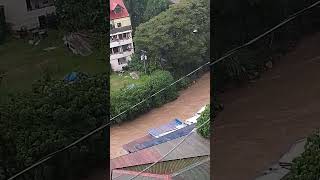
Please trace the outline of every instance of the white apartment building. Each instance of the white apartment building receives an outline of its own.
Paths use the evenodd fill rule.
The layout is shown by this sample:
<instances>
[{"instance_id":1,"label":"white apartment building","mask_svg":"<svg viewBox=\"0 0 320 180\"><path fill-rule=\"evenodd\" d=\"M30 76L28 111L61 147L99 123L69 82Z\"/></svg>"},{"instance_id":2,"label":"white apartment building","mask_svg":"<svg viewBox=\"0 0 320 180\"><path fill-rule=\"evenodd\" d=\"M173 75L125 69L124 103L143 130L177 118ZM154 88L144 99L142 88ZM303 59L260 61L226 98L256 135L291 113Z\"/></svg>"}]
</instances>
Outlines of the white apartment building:
<instances>
[{"instance_id":1,"label":"white apartment building","mask_svg":"<svg viewBox=\"0 0 320 180\"><path fill-rule=\"evenodd\" d=\"M128 12L122 0L110 0L110 62L111 66L114 71L119 71L123 70L123 67L128 65L128 61L131 61L131 56L134 52L133 42L132 37L132 30L130 17Z\"/></svg>"}]
</instances>

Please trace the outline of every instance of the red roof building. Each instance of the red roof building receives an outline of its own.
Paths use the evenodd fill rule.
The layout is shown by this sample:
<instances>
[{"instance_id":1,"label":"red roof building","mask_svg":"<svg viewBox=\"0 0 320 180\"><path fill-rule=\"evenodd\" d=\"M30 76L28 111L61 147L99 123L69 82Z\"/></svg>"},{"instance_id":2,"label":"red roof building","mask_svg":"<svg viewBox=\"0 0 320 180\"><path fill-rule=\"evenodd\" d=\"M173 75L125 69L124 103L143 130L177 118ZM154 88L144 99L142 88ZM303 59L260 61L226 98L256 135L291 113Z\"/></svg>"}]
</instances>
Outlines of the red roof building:
<instances>
[{"instance_id":1,"label":"red roof building","mask_svg":"<svg viewBox=\"0 0 320 180\"><path fill-rule=\"evenodd\" d=\"M111 68L115 71L122 71L123 67L127 66L129 61L131 60L131 56L134 52L134 49L132 35L132 30L130 17L128 11L125 6L123 0L110 0L110 60Z\"/></svg>"},{"instance_id":2,"label":"red roof building","mask_svg":"<svg viewBox=\"0 0 320 180\"><path fill-rule=\"evenodd\" d=\"M123 0L110 0L110 20L113 20L126 17L129 17L129 14L124 4Z\"/></svg>"}]
</instances>

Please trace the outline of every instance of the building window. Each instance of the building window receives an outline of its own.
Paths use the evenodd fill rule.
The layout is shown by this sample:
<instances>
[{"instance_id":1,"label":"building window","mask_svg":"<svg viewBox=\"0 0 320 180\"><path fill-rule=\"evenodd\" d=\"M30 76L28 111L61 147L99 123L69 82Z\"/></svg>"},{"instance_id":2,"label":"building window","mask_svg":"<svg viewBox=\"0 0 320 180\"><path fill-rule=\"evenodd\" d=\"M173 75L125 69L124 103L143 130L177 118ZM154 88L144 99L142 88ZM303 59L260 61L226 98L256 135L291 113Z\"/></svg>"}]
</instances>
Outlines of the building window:
<instances>
[{"instance_id":1,"label":"building window","mask_svg":"<svg viewBox=\"0 0 320 180\"><path fill-rule=\"evenodd\" d=\"M113 50L114 55L115 54L119 52L119 48L118 47L114 47Z\"/></svg>"},{"instance_id":2,"label":"building window","mask_svg":"<svg viewBox=\"0 0 320 180\"><path fill-rule=\"evenodd\" d=\"M116 13L121 13L121 7L118 5L117 5L114 11Z\"/></svg>"},{"instance_id":3,"label":"building window","mask_svg":"<svg viewBox=\"0 0 320 180\"><path fill-rule=\"evenodd\" d=\"M130 51L131 47L130 44L126 44L128 45L123 45L122 48L124 52L126 51Z\"/></svg>"},{"instance_id":4,"label":"building window","mask_svg":"<svg viewBox=\"0 0 320 180\"><path fill-rule=\"evenodd\" d=\"M121 34L118 35L120 40L124 39L123 38L123 35Z\"/></svg>"},{"instance_id":5,"label":"building window","mask_svg":"<svg viewBox=\"0 0 320 180\"><path fill-rule=\"evenodd\" d=\"M131 38L131 34L129 33L127 33L127 38Z\"/></svg>"},{"instance_id":6,"label":"building window","mask_svg":"<svg viewBox=\"0 0 320 180\"><path fill-rule=\"evenodd\" d=\"M114 35L110 37L110 41L116 41L117 39L117 35Z\"/></svg>"},{"instance_id":7,"label":"building window","mask_svg":"<svg viewBox=\"0 0 320 180\"><path fill-rule=\"evenodd\" d=\"M117 27L121 27L121 23L117 23Z\"/></svg>"},{"instance_id":8,"label":"building window","mask_svg":"<svg viewBox=\"0 0 320 180\"><path fill-rule=\"evenodd\" d=\"M119 66L120 65L128 63L127 62L126 58L119 58L118 61Z\"/></svg>"},{"instance_id":9,"label":"building window","mask_svg":"<svg viewBox=\"0 0 320 180\"><path fill-rule=\"evenodd\" d=\"M125 39L129 38L127 37L127 33L124 33L123 36L124 40Z\"/></svg>"}]
</instances>

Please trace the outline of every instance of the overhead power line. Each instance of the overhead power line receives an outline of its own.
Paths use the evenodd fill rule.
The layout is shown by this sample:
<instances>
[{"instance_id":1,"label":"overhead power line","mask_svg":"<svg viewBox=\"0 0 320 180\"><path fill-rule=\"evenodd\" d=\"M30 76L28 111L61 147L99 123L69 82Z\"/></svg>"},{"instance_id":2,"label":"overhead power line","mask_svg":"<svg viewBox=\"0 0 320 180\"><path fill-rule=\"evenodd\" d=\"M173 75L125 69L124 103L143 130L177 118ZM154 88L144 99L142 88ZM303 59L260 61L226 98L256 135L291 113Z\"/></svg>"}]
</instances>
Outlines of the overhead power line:
<instances>
[{"instance_id":1,"label":"overhead power line","mask_svg":"<svg viewBox=\"0 0 320 180\"><path fill-rule=\"evenodd\" d=\"M223 56L213 62L207 62L202 65L188 74L175 81L169 85L148 97L144 99L138 103L125 110L117 115L111 118L109 122L103 125L92 131L75 141L69 145L54 152L50 154L23 170L16 174L7 180L12 180L27 172L32 169L45 162L49 160L53 157L62 152L70 148L87 139L98 132L109 126L115 119L131 110L132 109L147 101L149 99L166 90L170 87L176 84L182 80L207 66L211 66L220 62L229 57L237 52L241 49L250 45L269 34L280 27L307 11L315 7L320 4L320 0L311 5L299 11L269 30L248 42L229 51Z\"/></svg>"}]
</instances>

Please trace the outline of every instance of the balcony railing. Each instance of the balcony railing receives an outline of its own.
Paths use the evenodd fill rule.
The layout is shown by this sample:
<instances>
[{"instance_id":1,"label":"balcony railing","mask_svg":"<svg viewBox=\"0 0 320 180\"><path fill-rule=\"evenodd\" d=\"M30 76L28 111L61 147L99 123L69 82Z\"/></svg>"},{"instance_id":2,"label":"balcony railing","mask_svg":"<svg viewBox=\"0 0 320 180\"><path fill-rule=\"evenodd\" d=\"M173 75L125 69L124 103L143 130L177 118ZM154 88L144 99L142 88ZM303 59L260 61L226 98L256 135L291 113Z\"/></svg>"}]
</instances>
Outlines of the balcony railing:
<instances>
[{"instance_id":1,"label":"balcony railing","mask_svg":"<svg viewBox=\"0 0 320 180\"><path fill-rule=\"evenodd\" d=\"M121 54L128 53L132 52L133 48L129 48L126 50L119 51L115 53L111 53L111 55Z\"/></svg>"},{"instance_id":2,"label":"balcony railing","mask_svg":"<svg viewBox=\"0 0 320 180\"><path fill-rule=\"evenodd\" d=\"M126 31L132 30L132 27L130 26L125 26L118 28L114 28L110 30L110 34L113 34L121 32Z\"/></svg>"},{"instance_id":3,"label":"balcony railing","mask_svg":"<svg viewBox=\"0 0 320 180\"><path fill-rule=\"evenodd\" d=\"M130 37L119 39L120 38L112 39L111 37L110 42L119 42L127 40L130 40L131 38L131 36L128 36Z\"/></svg>"}]
</instances>

